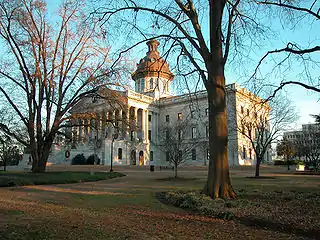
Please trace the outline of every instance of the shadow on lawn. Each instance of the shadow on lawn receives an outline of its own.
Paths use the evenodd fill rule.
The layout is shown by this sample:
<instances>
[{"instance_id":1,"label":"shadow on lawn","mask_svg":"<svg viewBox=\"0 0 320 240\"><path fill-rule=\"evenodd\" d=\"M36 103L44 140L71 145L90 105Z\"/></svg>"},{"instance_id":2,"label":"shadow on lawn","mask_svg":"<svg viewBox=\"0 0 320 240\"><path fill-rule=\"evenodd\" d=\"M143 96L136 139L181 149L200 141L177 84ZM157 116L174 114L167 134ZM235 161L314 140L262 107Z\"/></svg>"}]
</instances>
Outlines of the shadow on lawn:
<instances>
[{"instance_id":1,"label":"shadow on lawn","mask_svg":"<svg viewBox=\"0 0 320 240\"><path fill-rule=\"evenodd\" d=\"M237 220L242 224L251 227L263 229L268 229L274 231L298 235L304 237L318 239L320 235L320 230L316 229L312 229L308 230L299 228L293 225L280 223L278 222L272 221L265 219L260 219L252 217L241 217Z\"/></svg>"}]
</instances>

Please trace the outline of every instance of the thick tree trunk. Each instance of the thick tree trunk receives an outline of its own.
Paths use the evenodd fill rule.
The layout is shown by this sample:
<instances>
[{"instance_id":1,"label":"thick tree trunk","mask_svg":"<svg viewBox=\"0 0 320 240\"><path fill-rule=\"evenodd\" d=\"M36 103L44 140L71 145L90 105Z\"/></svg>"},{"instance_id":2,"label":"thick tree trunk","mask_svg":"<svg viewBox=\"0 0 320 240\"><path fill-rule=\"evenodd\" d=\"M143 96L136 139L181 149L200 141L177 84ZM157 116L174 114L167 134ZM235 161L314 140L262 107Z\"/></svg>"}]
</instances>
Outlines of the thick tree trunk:
<instances>
[{"instance_id":1,"label":"thick tree trunk","mask_svg":"<svg viewBox=\"0 0 320 240\"><path fill-rule=\"evenodd\" d=\"M50 152L50 149L52 145L52 142L49 143L43 145L45 146L38 146L38 149L43 149L39 151L33 150L32 151L32 156L33 160L32 165L32 172L37 173L41 173L45 172L46 168L46 166Z\"/></svg>"},{"instance_id":2,"label":"thick tree trunk","mask_svg":"<svg viewBox=\"0 0 320 240\"><path fill-rule=\"evenodd\" d=\"M257 160L255 172L255 177L259 177L260 175L260 170L261 158L257 158Z\"/></svg>"},{"instance_id":3,"label":"thick tree trunk","mask_svg":"<svg viewBox=\"0 0 320 240\"><path fill-rule=\"evenodd\" d=\"M214 78L216 83L213 85L211 80L211 85L208 85L208 95L209 117L209 145L210 157L207 181L203 190L204 193L212 198L236 198L236 194L233 189L230 181L228 159L228 148L227 124L225 90L225 80L223 74Z\"/></svg>"}]
</instances>

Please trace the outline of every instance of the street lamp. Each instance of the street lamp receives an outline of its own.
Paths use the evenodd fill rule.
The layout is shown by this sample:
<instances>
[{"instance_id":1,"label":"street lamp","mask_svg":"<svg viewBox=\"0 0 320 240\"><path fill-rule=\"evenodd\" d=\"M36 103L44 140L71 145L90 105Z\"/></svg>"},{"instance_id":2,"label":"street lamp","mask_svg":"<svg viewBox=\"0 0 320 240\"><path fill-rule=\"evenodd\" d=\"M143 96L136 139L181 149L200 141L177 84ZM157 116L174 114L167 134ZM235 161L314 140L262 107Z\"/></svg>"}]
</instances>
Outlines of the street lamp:
<instances>
[{"instance_id":1,"label":"street lamp","mask_svg":"<svg viewBox=\"0 0 320 240\"><path fill-rule=\"evenodd\" d=\"M111 152L110 157L111 155L110 164L110 172L113 172L113 148L114 140L118 138L118 128L119 127L115 126L114 121L110 120L107 120L105 121L111 123L115 131L116 132L112 134L111 148Z\"/></svg>"}]
</instances>

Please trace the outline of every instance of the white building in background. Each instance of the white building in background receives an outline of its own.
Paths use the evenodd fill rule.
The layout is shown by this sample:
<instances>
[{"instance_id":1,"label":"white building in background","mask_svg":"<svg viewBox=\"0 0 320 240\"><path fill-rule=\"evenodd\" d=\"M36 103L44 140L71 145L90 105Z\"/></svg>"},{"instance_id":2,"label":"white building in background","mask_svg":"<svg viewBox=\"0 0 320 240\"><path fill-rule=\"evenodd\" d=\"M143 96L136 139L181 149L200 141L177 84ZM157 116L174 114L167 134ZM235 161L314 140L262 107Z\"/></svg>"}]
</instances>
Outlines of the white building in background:
<instances>
[{"instance_id":1,"label":"white building in background","mask_svg":"<svg viewBox=\"0 0 320 240\"><path fill-rule=\"evenodd\" d=\"M172 96L170 92L170 85L174 78L166 61L161 58L158 51L159 41L154 40L147 42L148 50L146 55L137 65L136 71L132 74L132 78L135 82L135 91L127 90L122 92L110 90L107 95L112 95L109 100L101 99L85 99L72 109L70 113L74 116L73 124L79 125L72 128L74 146L71 150L71 158L82 152L86 157L96 152L101 160L101 164L110 165L111 161L111 150L113 146L113 165L149 165L151 160L155 166L167 166L166 154L157 147L158 137L163 125L186 119L190 119L190 126L186 126L187 136L192 141L197 141L202 144L192 150L192 156L185 161L184 165L206 165L208 157L208 151L207 147L208 141L208 104L206 91L200 91L195 93L176 96ZM255 164L255 158L250 141L246 140L238 130L238 112L249 111L252 98L258 98L237 84L229 84L227 90L228 139L229 165L250 165ZM115 131L114 125L118 130L118 137L112 141ZM56 159L54 150L51 159Z\"/></svg>"}]
</instances>

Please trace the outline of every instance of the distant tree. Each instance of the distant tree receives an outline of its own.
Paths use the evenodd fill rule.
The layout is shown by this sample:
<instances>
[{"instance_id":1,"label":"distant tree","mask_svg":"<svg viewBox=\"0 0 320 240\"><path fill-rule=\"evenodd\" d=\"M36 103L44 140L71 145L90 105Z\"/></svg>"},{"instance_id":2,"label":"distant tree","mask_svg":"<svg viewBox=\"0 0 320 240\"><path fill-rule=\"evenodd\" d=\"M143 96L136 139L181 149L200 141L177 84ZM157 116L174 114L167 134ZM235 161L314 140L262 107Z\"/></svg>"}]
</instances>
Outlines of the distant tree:
<instances>
[{"instance_id":1,"label":"distant tree","mask_svg":"<svg viewBox=\"0 0 320 240\"><path fill-rule=\"evenodd\" d=\"M260 165L268 151L271 149L271 144L277 141L282 132L290 128L290 124L294 122L297 116L295 111L290 102L285 98L280 95L271 99L267 102L261 99L253 97L251 102L247 105L247 109L242 114L241 110L237 112L238 118L237 131L250 142L256 157L256 166L255 175L256 177L260 176Z\"/></svg>"},{"instance_id":2,"label":"distant tree","mask_svg":"<svg viewBox=\"0 0 320 240\"><path fill-rule=\"evenodd\" d=\"M197 146L200 146L203 142L200 141L199 136L199 130L193 127L195 126L190 123L190 119L186 120L178 120L174 123L168 123L164 124L160 127L161 131L158 136L158 142L151 142L166 155L166 161L167 161L174 166L174 177L177 178L178 176L178 167L187 160L191 159Z\"/></svg>"},{"instance_id":3,"label":"distant tree","mask_svg":"<svg viewBox=\"0 0 320 240\"><path fill-rule=\"evenodd\" d=\"M288 165L288 170L290 170L290 159L291 161L293 157L297 155L297 148L296 144L291 141L287 140L289 139L284 138L278 143L276 147L277 155L280 156L281 156L287 161Z\"/></svg>"},{"instance_id":4,"label":"distant tree","mask_svg":"<svg viewBox=\"0 0 320 240\"><path fill-rule=\"evenodd\" d=\"M300 143L296 145L300 145L298 149L298 154L304 157L304 161L307 166L312 166L314 172L315 170L317 173L320 169L320 131L315 129L310 131L303 135L302 144Z\"/></svg>"},{"instance_id":5,"label":"distant tree","mask_svg":"<svg viewBox=\"0 0 320 240\"><path fill-rule=\"evenodd\" d=\"M0 58L0 94L1 102L9 107L8 118L0 122L0 131L11 137L31 150L33 172L44 172L52 144L56 136L66 125L68 118L68 111L84 97L96 93L91 89L95 86L110 84L111 71L107 68L109 47L105 47L101 39L104 35L97 33L98 29L92 22L84 21L85 17L82 1L64 0L59 11L59 23L52 25L53 19L49 20L46 3L42 0L22 0L20 1L1 1L0 6L0 38L3 46Z\"/></svg>"}]
</instances>

